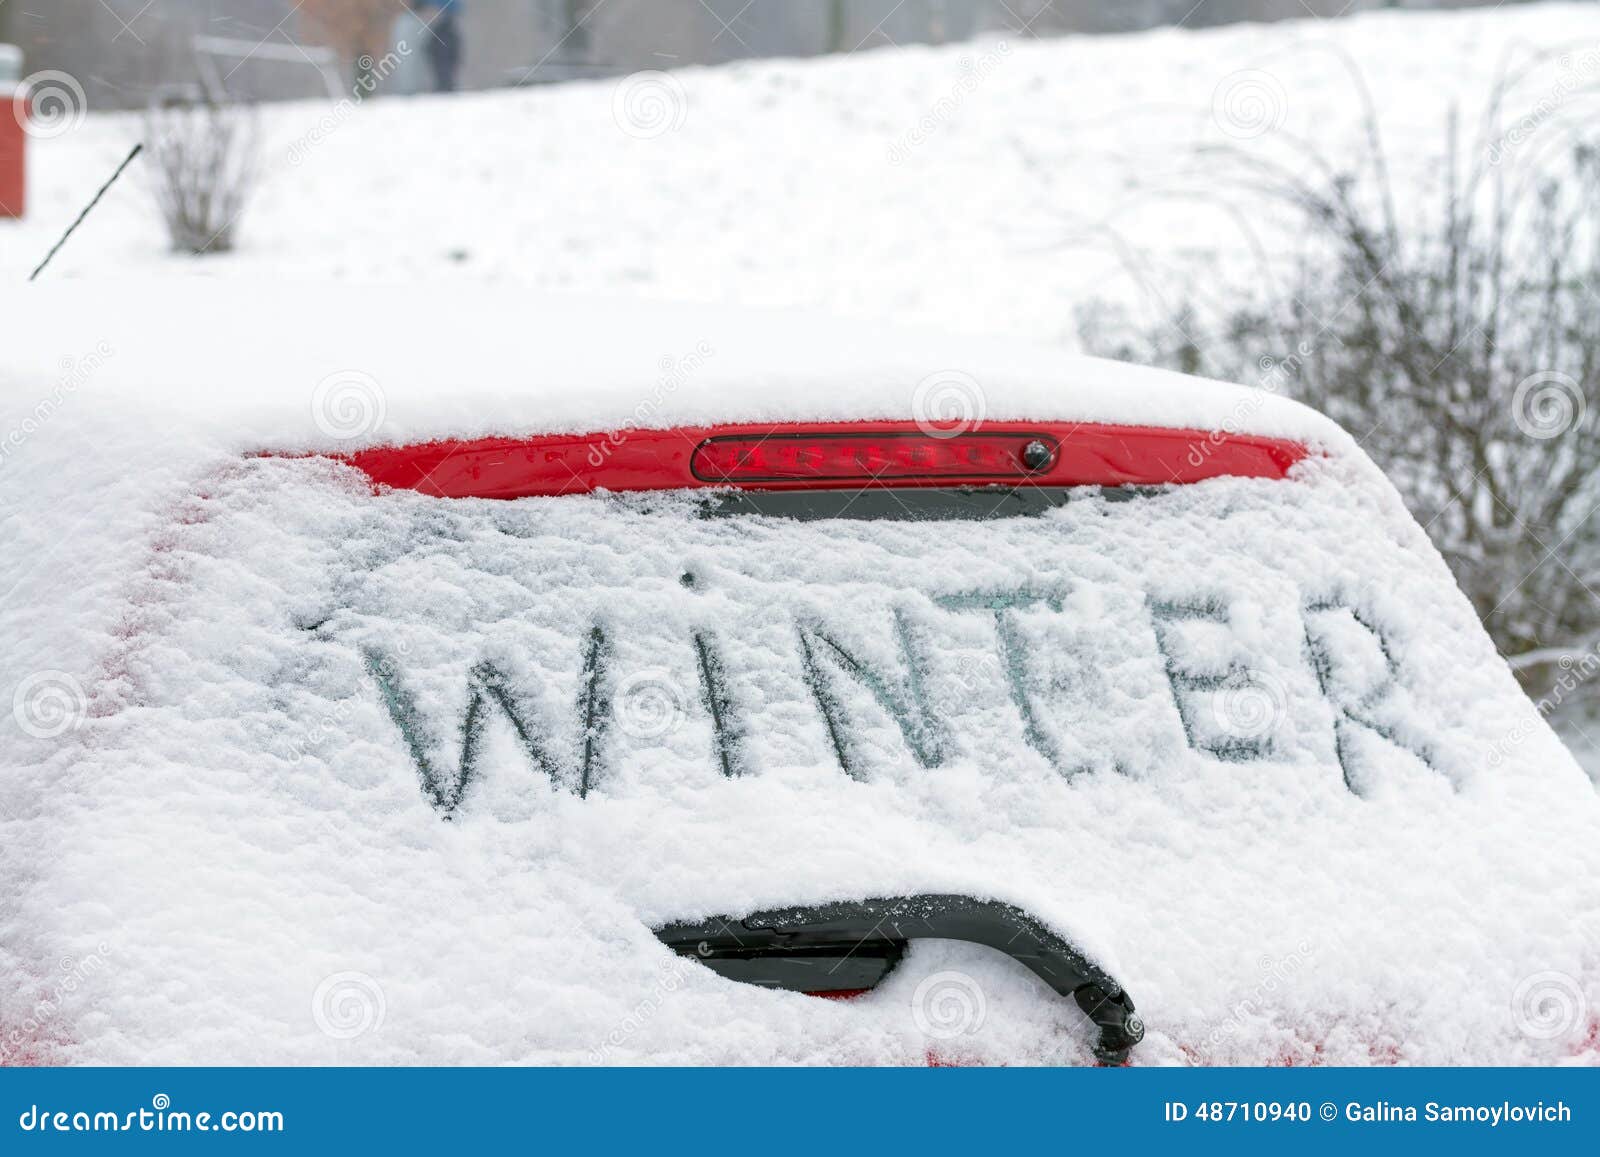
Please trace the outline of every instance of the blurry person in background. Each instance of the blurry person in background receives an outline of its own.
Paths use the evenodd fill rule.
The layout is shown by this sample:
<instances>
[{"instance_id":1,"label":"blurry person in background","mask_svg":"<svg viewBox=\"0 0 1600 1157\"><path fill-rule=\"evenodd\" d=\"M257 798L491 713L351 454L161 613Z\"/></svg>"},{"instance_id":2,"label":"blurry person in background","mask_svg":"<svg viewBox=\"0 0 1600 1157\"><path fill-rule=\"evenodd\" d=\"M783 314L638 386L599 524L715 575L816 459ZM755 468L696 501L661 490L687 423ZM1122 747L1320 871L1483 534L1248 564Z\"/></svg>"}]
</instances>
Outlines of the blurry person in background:
<instances>
[{"instance_id":1,"label":"blurry person in background","mask_svg":"<svg viewBox=\"0 0 1600 1157\"><path fill-rule=\"evenodd\" d=\"M457 87L457 78L461 53L461 39L459 23L461 0L413 0L412 7L427 26L430 34L427 44L429 61L434 77L434 89L439 92L453 92Z\"/></svg>"},{"instance_id":2,"label":"blurry person in background","mask_svg":"<svg viewBox=\"0 0 1600 1157\"><path fill-rule=\"evenodd\" d=\"M353 95L358 98L372 94L382 78L377 75L378 66L390 46L394 18L403 7L403 0L299 0L294 10L298 15L305 35L314 42L332 47L343 62Z\"/></svg>"}]
</instances>

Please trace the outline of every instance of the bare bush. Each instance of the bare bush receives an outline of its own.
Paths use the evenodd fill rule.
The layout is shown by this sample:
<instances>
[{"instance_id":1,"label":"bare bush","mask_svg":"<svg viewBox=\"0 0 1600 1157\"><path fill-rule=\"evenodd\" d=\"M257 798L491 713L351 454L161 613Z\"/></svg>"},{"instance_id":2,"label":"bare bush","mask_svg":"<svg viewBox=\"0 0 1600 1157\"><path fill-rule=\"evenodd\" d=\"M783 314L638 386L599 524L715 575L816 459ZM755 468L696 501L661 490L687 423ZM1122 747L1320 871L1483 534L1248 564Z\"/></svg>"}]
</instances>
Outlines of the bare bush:
<instances>
[{"instance_id":1,"label":"bare bush","mask_svg":"<svg viewBox=\"0 0 1600 1157\"><path fill-rule=\"evenodd\" d=\"M254 184L256 135L253 114L238 106L207 104L176 104L152 109L146 117L146 147L155 176L155 194L175 251L198 255L232 250L236 229Z\"/></svg>"},{"instance_id":2,"label":"bare bush","mask_svg":"<svg viewBox=\"0 0 1600 1157\"><path fill-rule=\"evenodd\" d=\"M1168 302L1160 325L1118 333L1104 310L1082 316L1085 341L1098 350L1235 380L1258 383L1269 366L1272 382L1338 419L1385 469L1448 562L1500 648L1535 693L1600 639L1600 398L1600 151L1568 122L1553 125L1540 147L1512 163L1504 148L1503 85L1497 88L1470 148L1453 117L1438 167L1443 195L1436 211L1399 219L1375 120L1368 112L1368 152L1355 172L1337 170L1307 146L1293 163L1239 150L1222 150L1223 168L1246 187L1291 210L1313 252L1289 285L1261 305L1227 310L1207 322Z\"/></svg>"}]
</instances>

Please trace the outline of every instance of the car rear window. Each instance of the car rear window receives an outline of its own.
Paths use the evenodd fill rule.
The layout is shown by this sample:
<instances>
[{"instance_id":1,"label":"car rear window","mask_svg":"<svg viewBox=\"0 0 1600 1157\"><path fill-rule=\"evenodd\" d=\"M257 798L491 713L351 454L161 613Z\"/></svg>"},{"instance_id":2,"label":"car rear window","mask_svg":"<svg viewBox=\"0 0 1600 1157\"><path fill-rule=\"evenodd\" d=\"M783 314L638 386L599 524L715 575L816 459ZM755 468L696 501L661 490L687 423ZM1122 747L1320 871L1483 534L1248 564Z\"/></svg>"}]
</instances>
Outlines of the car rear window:
<instances>
[{"instance_id":1,"label":"car rear window","mask_svg":"<svg viewBox=\"0 0 1600 1157\"><path fill-rule=\"evenodd\" d=\"M701 490L485 500L374 490L364 473L330 459L251 458L192 483L155 530L92 688L90 716L40 776L39 819L22 850L36 877L18 903L51 961L98 935L117 959L51 1031L88 1057L319 1061L685 1059L923 1061L927 1043L906 1026L909 991L940 959L981 979L993 1020L967 1059L1092 1060L1092 1026L1023 970L917 948L900 983L845 1007L730 981L669 952L652 928L786 906L938 893L995 900L1029 912L1138 997L1147 1060L1364 1059L1396 1045L1435 1058L1468 1036L1518 1049L1504 994L1538 968L1582 968L1541 948L1584 907L1572 850L1587 846L1593 791L1540 722L1417 526L1367 465L1331 457L1300 463L1287 479L1225 478L1169 487L837 493L826 500ZM323 1033L307 1002L323 979L357 974L383 990L384 1028L350 1042ZM1395 961L1463 960L1459 985ZM1260 1008L1219 1028L1216 1009ZM1315 962L1279 976L1259 961Z\"/></svg>"},{"instance_id":2,"label":"car rear window","mask_svg":"<svg viewBox=\"0 0 1600 1157\"><path fill-rule=\"evenodd\" d=\"M1435 561L1416 557L1380 531L1367 503L1316 482L1222 479L1195 486L1026 492L871 490L822 500L686 493L606 494L499 502L347 493L319 519L289 509L264 532L276 541L271 568L293 567L294 631L277 639L296 654L295 704L277 720L269 747L291 759L327 758L357 735L391 746L395 767L410 766L429 805L451 814L529 774L578 793L625 793L649 783L693 783L796 767L868 781L966 766L992 778L1119 776L1164 782L1211 763L1291 766L1362 797L1415 777L1456 785L1468 772L1460 753L1468 723L1436 646L1411 647L1415 637L1462 630L1460 607L1414 606L1396 572L1436 587ZM230 607L210 639L239 642L270 627ZM327 466L256 463L253 469L289 488ZM304 713L326 714L329 700L362 721L306 735Z\"/></svg>"}]
</instances>

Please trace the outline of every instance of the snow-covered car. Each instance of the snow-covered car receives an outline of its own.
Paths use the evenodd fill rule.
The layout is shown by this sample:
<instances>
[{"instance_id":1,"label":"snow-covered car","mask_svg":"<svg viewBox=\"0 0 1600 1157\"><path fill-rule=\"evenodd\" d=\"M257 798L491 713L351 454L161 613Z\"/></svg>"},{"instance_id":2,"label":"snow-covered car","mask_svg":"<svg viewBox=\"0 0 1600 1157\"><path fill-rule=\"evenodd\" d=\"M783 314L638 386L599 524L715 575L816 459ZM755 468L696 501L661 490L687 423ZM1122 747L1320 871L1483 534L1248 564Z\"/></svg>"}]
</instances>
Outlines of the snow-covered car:
<instances>
[{"instance_id":1,"label":"snow-covered car","mask_svg":"<svg viewBox=\"0 0 1600 1157\"><path fill-rule=\"evenodd\" d=\"M1596 1061L1600 989L1600 800L1515 681L1398 495L1346 432L1270 390L1238 387L1005 343L790 315L453 291L434 302L380 290L299 288L275 300L192 287L147 297L74 285L14 302L0 372L10 438L5 462L0 669L14 708L0 761L0 1045L12 1062L1425 1063Z\"/></svg>"}]
</instances>

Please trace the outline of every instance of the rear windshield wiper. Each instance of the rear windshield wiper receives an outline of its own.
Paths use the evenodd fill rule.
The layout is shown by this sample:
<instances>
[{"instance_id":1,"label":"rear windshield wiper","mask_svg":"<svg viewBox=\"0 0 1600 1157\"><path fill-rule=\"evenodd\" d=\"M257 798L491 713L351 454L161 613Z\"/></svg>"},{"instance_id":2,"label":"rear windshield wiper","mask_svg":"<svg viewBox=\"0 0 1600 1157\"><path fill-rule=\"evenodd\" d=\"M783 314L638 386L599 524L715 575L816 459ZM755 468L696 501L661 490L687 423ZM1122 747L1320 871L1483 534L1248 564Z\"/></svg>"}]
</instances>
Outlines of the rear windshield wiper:
<instances>
[{"instance_id":1,"label":"rear windshield wiper","mask_svg":"<svg viewBox=\"0 0 1600 1157\"><path fill-rule=\"evenodd\" d=\"M1061 995L1071 997L1100 1030L1094 1054L1102 1064L1122 1064L1145 1031L1129 993L1066 940L1017 906L958 895L932 894L761 911L749 915L669 924L656 929L656 936L681 956L694 958L726 978L773 988L822 995L850 993L872 988L896 966L911 939L948 939L982 944L1009 955L1035 973Z\"/></svg>"}]
</instances>

